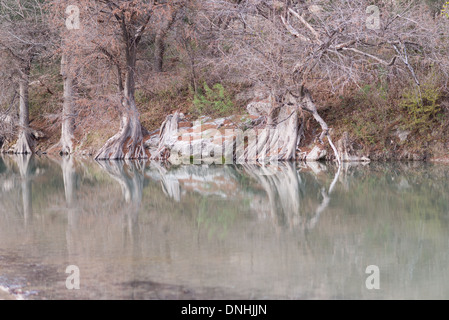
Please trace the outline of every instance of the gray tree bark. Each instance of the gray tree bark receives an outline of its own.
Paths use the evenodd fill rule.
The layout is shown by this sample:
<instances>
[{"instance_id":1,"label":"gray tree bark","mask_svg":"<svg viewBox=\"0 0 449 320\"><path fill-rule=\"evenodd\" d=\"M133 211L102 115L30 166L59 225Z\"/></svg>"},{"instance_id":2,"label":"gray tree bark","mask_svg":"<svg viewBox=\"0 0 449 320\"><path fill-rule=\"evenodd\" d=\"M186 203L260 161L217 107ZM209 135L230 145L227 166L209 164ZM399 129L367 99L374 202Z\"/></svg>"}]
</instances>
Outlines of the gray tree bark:
<instances>
[{"instance_id":1,"label":"gray tree bark","mask_svg":"<svg viewBox=\"0 0 449 320\"><path fill-rule=\"evenodd\" d=\"M165 48L165 43L164 39L165 35L162 33L158 33L155 40L154 64L154 71L159 73L163 71L163 63Z\"/></svg>"},{"instance_id":2,"label":"gray tree bark","mask_svg":"<svg viewBox=\"0 0 449 320\"><path fill-rule=\"evenodd\" d=\"M70 57L67 53L63 53L61 61L61 74L63 78L63 100L62 123L60 145L60 154L65 154L67 155L73 153L74 125L74 117L73 94L73 76L69 69L70 61Z\"/></svg>"},{"instance_id":3,"label":"gray tree bark","mask_svg":"<svg viewBox=\"0 0 449 320\"><path fill-rule=\"evenodd\" d=\"M141 125L139 118L140 116L135 101L135 75L137 55L137 44L131 43L127 45L126 56L126 60L127 66L125 84L121 93L122 97L121 106L121 123L119 132L109 139L104 146L100 149L95 158L98 160L139 159L149 158L143 144L143 137Z\"/></svg>"},{"instance_id":4,"label":"gray tree bark","mask_svg":"<svg viewBox=\"0 0 449 320\"><path fill-rule=\"evenodd\" d=\"M29 95L28 91L29 87L29 81L30 67L26 67L24 71L22 77L19 82L19 136L17 141L13 149L15 154L32 154L34 151L34 142L31 133L29 125Z\"/></svg>"}]
</instances>

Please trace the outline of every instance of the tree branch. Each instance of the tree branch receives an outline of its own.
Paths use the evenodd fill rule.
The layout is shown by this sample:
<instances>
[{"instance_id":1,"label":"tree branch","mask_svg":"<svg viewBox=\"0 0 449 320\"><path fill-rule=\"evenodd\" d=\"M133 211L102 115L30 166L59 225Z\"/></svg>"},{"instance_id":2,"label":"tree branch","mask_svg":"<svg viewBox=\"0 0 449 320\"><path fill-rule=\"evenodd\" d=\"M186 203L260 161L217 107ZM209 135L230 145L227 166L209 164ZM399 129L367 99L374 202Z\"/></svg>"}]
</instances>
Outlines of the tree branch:
<instances>
[{"instance_id":1,"label":"tree branch","mask_svg":"<svg viewBox=\"0 0 449 320\"><path fill-rule=\"evenodd\" d=\"M307 38L301 34L296 30L285 20L283 16L281 16L282 23L283 23L288 32L297 38L298 38L302 41L307 42L313 42L308 38Z\"/></svg>"},{"instance_id":2,"label":"tree branch","mask_svg":"<svg viewBox=\"0 0 449 320\"><path fill-rule=\"evenodd\" d=\"M313 34L317 41L317 43L321 45L322 43L319 34L304 18L295 11L293 9L289 8L289 12L290 12L296 17L300 20L300 22L304 24L309 31Z\"/></svg>"}]
</instances>

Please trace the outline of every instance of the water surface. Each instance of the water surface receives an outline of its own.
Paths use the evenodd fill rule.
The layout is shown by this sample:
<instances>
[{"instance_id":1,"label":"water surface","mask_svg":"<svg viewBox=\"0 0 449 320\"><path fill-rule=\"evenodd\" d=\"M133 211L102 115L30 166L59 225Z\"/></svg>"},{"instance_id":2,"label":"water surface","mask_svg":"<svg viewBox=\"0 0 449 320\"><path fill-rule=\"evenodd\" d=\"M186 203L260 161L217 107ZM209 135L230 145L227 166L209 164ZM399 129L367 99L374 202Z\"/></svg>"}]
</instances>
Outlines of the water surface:
<instances>
[{"instance_id":1,"label":"water surface","mask_svg":"<svg viewBox=\"0 0 449 320\"><path fill-rule=\"evenodd\" d=\"M173 166L151 162L97 162L87 159L4 156L0 159L0 287L16 295L0 293L0 298L53 299L449 299L449 166L422 163L368 164L346 164L339 170L334 165L282 163L279 167L263 168L252 165L198 166L191 165ZM66 268L71 264L80 268L80 290L66 289ZM368 265L379 266L380 288L369 290L366 286Z\"/></svg>"}]
</instances>

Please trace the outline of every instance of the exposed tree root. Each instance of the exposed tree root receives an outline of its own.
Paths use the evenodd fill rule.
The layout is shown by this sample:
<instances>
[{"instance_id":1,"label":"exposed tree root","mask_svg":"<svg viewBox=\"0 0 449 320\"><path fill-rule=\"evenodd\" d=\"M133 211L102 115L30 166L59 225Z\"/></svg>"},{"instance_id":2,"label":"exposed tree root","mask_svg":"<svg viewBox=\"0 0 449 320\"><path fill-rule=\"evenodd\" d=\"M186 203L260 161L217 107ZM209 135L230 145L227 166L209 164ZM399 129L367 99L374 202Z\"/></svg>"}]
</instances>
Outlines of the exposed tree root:
<instances>
[{"instance_id":1,"label":"exposed tree root","mask_svg":"<svg viewBox=\"0 0 449 320\"><path fill-rule=\"evenodd\" d=\"M133 116L123 115L121 121L121 126L119 132L109 139L103 147L99 151L95 157L96 160L112 160L135 159L144 159L149 158L143 143L143 137L141 125L138 116Z\"/></svg>"},{"instance_id":2,"label":"exposed tree root","mask_svg":"<svg viewBox=\"0 0 449 320\"><path fill-rule=\"evenodd\" d=\"M170 151L169 146L172 142L175 136L177 140L178 124L180 119L178 111L171 115L167 116L160 128L159 143L157 148L153 153L152 151L151 159L158 160L167 159Z\"/></svg>"},{"instance_id":3,"label":"exposed tree root","mask_svg":"<svg viewBox=\"0 0 449 320\"><path fill-rule=\"evenodd\" d=\"M323 140L324 137L327 137L330 145L334 152L337 161L340 166L341 164L340 156L334 144L333 143L329 134L329 128L327 124L319 114L318 114L316 106L308 90L302 87L301 98L301 105L303 109L311 113L316 121L319 123L322 129L322 133L320 134L319 139L320 143L324 143Z\"/></svg>"},{"instance_id":4,"label":"exposed tree root","mask_svg":"<svg viewBox=\"0 0 449 320\"><path fill-rule=\"evenodd\" d=\"M236 153L236 163L254 162L258 162L262 163L276 161L290 160L294 158L298 139L298 112L294 106L285 105L277 115L271 115L267 125L262 129L257 129L249 133L248 144L245 148L245 152ZM240 138L239 145L243 147L245 145Z\"/></svg>"},{"instance_id":5,"label":"exposed tree root","mask_svg":"<svg viewBox=\"0 0 449 320\"><path fill-rule=\"evenodd\" d=\"M22 130L16 143L13 147L13 153L16 154L32 154L34 151L34 141L31 134L26 129Z\"/></svg>"}]
</instances>

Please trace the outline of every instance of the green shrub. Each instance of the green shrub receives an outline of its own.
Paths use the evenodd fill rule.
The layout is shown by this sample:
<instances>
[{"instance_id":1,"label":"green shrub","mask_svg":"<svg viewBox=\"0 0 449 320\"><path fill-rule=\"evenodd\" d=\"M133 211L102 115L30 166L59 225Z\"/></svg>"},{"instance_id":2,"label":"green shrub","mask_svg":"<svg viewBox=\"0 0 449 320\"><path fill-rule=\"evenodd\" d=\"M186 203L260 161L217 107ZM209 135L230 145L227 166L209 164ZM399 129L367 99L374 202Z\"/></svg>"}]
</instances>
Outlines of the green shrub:
<instances>
[{"instance_id":1,"label":"green shrub","mask_svg":"<svg viewBox=\"0 0 449 320\"><path fill-rule=\"evenodd\" d=\"M420 89L407 89L403 94L400 104L407 112L410 118L408 121L407 126L411 129L416 129L419 131L429 127L429 123L433 121L441 110L439 102L441 97L441 92L439 88L433 84L427 83L422 85Z\"/></svg>"},{"instance_id":2,"label":"green shrub","mask_svg":"<svg viewBox=\"0 0 449 320\"><path fill-rule=\"evenodd\" d=\"M206 114L213 114L222 115L230 112L233 108L233 104L230 95L221 84L216 84L211 88L204 82L203 88L194 95L193 103L194 107L193 113Z\"/></svg>"}]
</instances>

